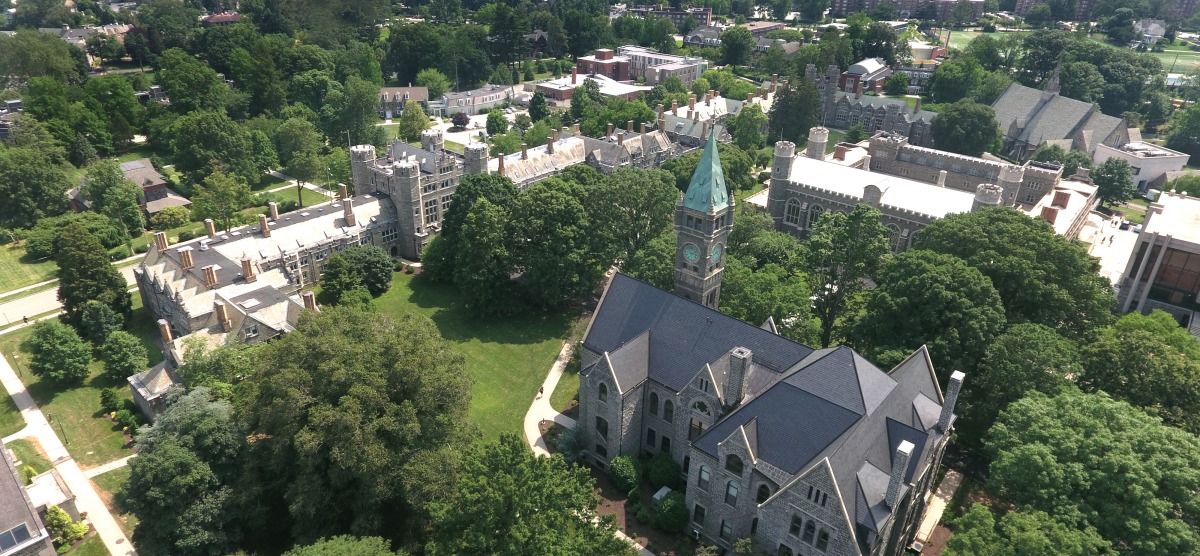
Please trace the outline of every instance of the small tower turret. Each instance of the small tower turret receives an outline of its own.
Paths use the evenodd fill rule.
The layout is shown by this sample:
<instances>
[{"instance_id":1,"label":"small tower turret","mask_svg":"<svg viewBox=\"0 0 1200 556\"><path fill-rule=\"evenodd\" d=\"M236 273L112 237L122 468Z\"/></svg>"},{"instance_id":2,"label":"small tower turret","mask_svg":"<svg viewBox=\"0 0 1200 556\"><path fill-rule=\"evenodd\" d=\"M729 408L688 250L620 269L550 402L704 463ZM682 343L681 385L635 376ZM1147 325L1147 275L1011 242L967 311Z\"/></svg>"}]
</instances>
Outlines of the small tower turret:
<instances>
[{"instance_id":1,"label":"small tower turret","mask_svg":"<svg viewBox=\"0 0 1200 556\"><path fill-rule=\"evenodd\" d=\"M818 160L824 160L829 133L828 129L818 126L810 129L805 154L806 157Z\"/></svg>"},{"instance_id":2,"label":"small tower turret","mask_svg":"<svg viewBox=\"0 0 1200 556\"><path fill-rule=\"evenodd\" d=\"M1003 193L1002 188L998 185L985 183L978 186L975 193L972 208L973 212L989 207L1000 206Z\"/></svg>"},{"instance_id":3,"label":"small tower turret","mask_svg":"<svg viewBox=\"0 0 1200 556\"><path fill-rule=\"evenodd\" d=\"M474 142L467 144L464 150L465 154L464 169L464 175L484 174L488 173L488 147L486 143L478 142Z\"/></svg>"},{"instance_id":4,"label":"small tower turret","mask_svg":"<svg viewBox=\"0 0 1200 556\"><path fill-rule=\"evenodd\" d=\"M361 193L371 192L376 190L375 186L371 184L371 171L370 164L376 157L375 147L371 145L355 145L350 148L351 170L351 176L355 191Z\"/></svg>"}]
</instances>

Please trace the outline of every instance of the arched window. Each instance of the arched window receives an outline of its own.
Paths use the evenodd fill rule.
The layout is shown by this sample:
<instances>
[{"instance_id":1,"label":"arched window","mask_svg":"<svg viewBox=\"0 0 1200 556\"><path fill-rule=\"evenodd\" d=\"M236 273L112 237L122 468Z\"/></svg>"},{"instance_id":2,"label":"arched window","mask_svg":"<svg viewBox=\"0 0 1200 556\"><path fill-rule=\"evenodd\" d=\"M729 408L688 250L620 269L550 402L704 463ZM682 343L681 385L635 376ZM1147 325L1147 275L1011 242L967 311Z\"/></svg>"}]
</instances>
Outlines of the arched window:
<instances>
[{"instance_id":1,"label":"arched window","mask_svg":"<svg viewBox=\"0 0 1200 556\"><path fill-rule=\"evenodd\" d=\"M900 228L894 224L888 224L887 227L889 231L889 245L892 253L898 252L902 246L902 237Z\"/></svg>"},{"instance_id":2,"label":"arched window","mask_svg":"<svg viewBox=\"0 0 1200 556\"><path fill-rule=\"evenodd\" d=\"M732 454L727 456L725 466L726 470L739 476L743 474L744 466L743 461L737 456Z\"/></svg>"},{"instance_id":3,"label":"arched window","mask_svg":"<svg viewBox=\"0 0 1200 556\"><path fill-rule=\"evenodd\" d=\"M608 396L608 389L606 383L600 383L598 389L597 393L599 401L603 402L607 402Z\"/></svg>"},{"instance_id":4,"label":"arched window","mask_svg":"<svg viewBox=\"0 0 1200 556\"><path fill-rule=\"evenodd\" d=\"M665 400L663 406L663 419L669 422L673 422L674 410L674 406L672 400Z\"/></svg>"},{"instance_id":5,"label":"arched window","mask_svg":"<svg viewBox=\"0 0 1200 556\"><path fill-rule=\"evenodd\" d=\"M699 468L697 485L702 489L708 490L709 485L711 476L707 466L700 466Z\"/></svg>"},{"instance_id":6,"label":"arched window","mask_svg":"<svg viewBox=\"0 0 1200 556\"><path fill-rule=\"evenodd\" d=\"M825 210L819 205L812 204L814 205L810 205L808 212L808 223L807 227L811 229L815 226L820 216Z\"/></svg>"},{"instance_id":7,"label":"arched window","mask_svg":"<svg viewBox=\"0 0 1200 556\"><path fill-rule=\"evenodd\" d=\"M907 239L908 248L912 248L914 244L916 239L917 233L915 230L914 232L910 232L910 233Z\"/></svg>"},{"instance_id":8,"label":"arched window","mask_svg":"<svg viewBox=\"0 0 1200 556\"><path fill-rule=\"evenodd\" d=\"M818 534L815 546L818 550L825 551L828 546L830 536L828 530L822 528Z\"/></svg>"},{"instance_id":9,"label":"arched window","mask_svg":"<svg viewBox=\"0 0 1200 556\"><path fill-rule=\"evenodd\" d=\"M736 506L739 493L739 488L736 482L730 480L727 484L727 489L725 495L725 503L732 506Z\"/></svg>"},{"instance_id":10,"label":"arched window","mask_svg":"<svg viewBox=\"0 0 1200 556\"><path fill-rule=\"evenodd\" d=\"M801 538L802 541L812 545L816 529L815 522L810 520L805 524L803 534Z\"/></svg>"},{"instance_id":11,"label":"arched window","mask_svg":"<svg viewBox=\"0 0 1200 556\"><path fill-rule=\"evenodd\" d=\"M658 415L659 398L657 393L651 392L649 399L649 410L650 414L654 415Z\"/></svg>"},{"instance_id":12,"label":"arched window","mask_svg":"<svg viewBox=\"0 0 1200 556\"><path fill-rule=\"evenodd\" d=\"M758 488L756 498L756 503L761 504L767 500L770 496L770 489L765 483Z\"/></svg>"},{"instance_id":13,"label":"arched window","mask_svg":"<svg viewBox=\"0 0 1200 556\"><path fill-rule=\"evenodd\" d=\"M784 219L785 223L796 226L802 225L802 214L801 203L797 198L792 198L787 201Z\"/></svg>"}]
</instances>

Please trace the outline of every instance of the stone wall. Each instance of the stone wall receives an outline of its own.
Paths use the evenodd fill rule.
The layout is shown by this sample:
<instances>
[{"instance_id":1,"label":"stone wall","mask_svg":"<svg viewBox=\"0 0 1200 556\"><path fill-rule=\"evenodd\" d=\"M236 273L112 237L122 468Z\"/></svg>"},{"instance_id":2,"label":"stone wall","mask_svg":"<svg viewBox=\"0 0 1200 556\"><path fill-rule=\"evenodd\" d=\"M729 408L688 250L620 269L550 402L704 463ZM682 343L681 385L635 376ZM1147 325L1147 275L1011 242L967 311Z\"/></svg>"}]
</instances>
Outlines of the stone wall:
<instances>
[{"instance_id":1,"label":"stone wall","mask_svg":"<svg viewBox=\"0 0 1200 556\"><path fill-rule=\"evenodd\" d=\"M786 546L795 554L822 554L813 547L817 538L815 533L812 543L804 543L803 538L803 524L797 536L792 534L792 516L798 516L803 523L813 519L817 524L818 533L822 528L829 532L829 543L824 553L836 556L857 556L859 552L849 527L846 511L838 497L838 491L826 460L822 462L807 474L758 508L759 520L756 537L760 544L773 554L782 545ZM808 498L811 489L812 499Z\"/></svg>"}]
</instances>

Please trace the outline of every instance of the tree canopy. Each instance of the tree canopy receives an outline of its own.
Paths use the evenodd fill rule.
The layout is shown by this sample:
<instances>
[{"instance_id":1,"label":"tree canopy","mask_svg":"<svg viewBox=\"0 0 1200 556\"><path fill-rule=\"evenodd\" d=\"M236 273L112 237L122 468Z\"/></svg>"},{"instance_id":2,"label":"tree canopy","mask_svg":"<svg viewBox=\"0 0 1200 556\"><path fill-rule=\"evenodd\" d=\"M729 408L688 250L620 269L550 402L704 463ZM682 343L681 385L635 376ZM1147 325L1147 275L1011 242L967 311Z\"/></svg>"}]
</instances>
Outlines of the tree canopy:
<instances>
[{"instance_id":1,"label":"tree canopy","mask_svg":"<svg viewBox=\"0 0 1200 556\"><path fill-rule=\"evenodd\" d=\"M942 109L932 122L930 133L937 148L951 152L973 156L980 156L984 151L997 150L1000 146L1001 131L996 121L994 112L990 106L967 100L961 100Z\"/></svg>"},{"instance_id":2,"label":"tree canopy","mask_svg":"<svg viewBox=\"0 0 1200 556\"><path fill-rule=\"evenodd\" d=\"M22 342L22 350L30 355L29 364L30 370L36 375L54 383L80 383L88 377L88 367L92 360L91 347L80 338L73 328L64 324L52 321L38 322L33 328L32 334Z\"/></svg>"},{"instance_id":3,"label":"tree canopy","mask_svg":"<svg viewBox=\"0 0 1200 556\"><path fill-rule=\"evenodd\" d=\"M63 320L78 327L80 316L87 302L96 301L106 304L117 314L128 316L132 310L132 304L125 278L110 262L107 252L97 239L81 223L70 223L59 234L59 248L55 260L58 267L59 284L58 297L66 314Z\"/></svg>"},{"instance_id":4,"label":"tree canopy","mask_svg":"<svg viewBox=\"0 0 1200 556\"><path fill-rule=\"evenodd\" d=\"M887 239L888 231L880 222L880 212L876 208L860 203L849 214L835 213L822 213L811 233L807 246L810 294L813 309L820 326L819 339L822 347L828 347L834 342L837 325L855 309L857 294L863 290L863 279L875 274L888 251Z\"/></svg>"}]
</instances>

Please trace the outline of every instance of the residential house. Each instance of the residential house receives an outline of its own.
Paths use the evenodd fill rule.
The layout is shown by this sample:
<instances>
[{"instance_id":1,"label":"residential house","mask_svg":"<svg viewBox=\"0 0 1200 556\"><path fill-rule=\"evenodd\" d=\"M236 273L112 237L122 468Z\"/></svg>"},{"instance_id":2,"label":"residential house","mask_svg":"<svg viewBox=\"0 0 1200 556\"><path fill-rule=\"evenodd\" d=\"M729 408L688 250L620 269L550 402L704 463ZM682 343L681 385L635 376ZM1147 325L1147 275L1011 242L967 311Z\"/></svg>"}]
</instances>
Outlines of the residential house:
<instances>
[{"instance_id":1,"label":"residential house","mask_svg":"<svg viewBox=\"0 0 1200 556\"><path fill-rule=\"evenodd\" d=\"M660 17L668 19L677 27L681 27L686 20L690 18L695 21L698 26L707 26L712 24L712 8L690 8L678 9L661 6L653 7L631 7L620 13L642 18L653 17Z\"/></svg>"},{"instance_id":2,"label":"residential house","mask_svg":"<svg viewBox=\"0 0 1200 556\"><path fill-rule=\"evenodd\" d=\"M405 87L385 87L380 89L379 94L380 99L379 112L380 118L391 119L399 117L408 101L415 101L425 108L429 100L428 88L423 86L415 87L411 86Z\"/></svg>"},{"instance_id":3,"label":"residential house","mask_svg":"<svg viewBox=\"0 0 1200 556\"><path fill-rule=\"evenodd\" d=\"M166 208L176 206L189 207L192 202L169 187L166 180L154 167L149 157L121 163L120 167L126 179L141 187L143 193L142 208L151 217Z\"/></svg>"},{"instance_id":4,"label":"residential house","mask_svg":"<svg viewBox=\"0 0 1200 556\"><path fill-rule=\"evenodd\" d=\"M236 24L241 21L242 17L238 12L224 12L221 13L205 16L201 18L201 25L205 27L223 26Z\"/></svg>"},{"instance_id":5,"label":"residential house","mask_svg":"<svg viewBox=\"0 0 1200 556\"><path fill-rule=\"evenodd\" d=\"M460 112L472 115L488 112L492 109L511 102L512 98L512 90L510 86L500 85L487 85L480 88L463 92L449 92L445 94L442 100L444 115L448 116Z\"/></svg>"}]
</instances>

